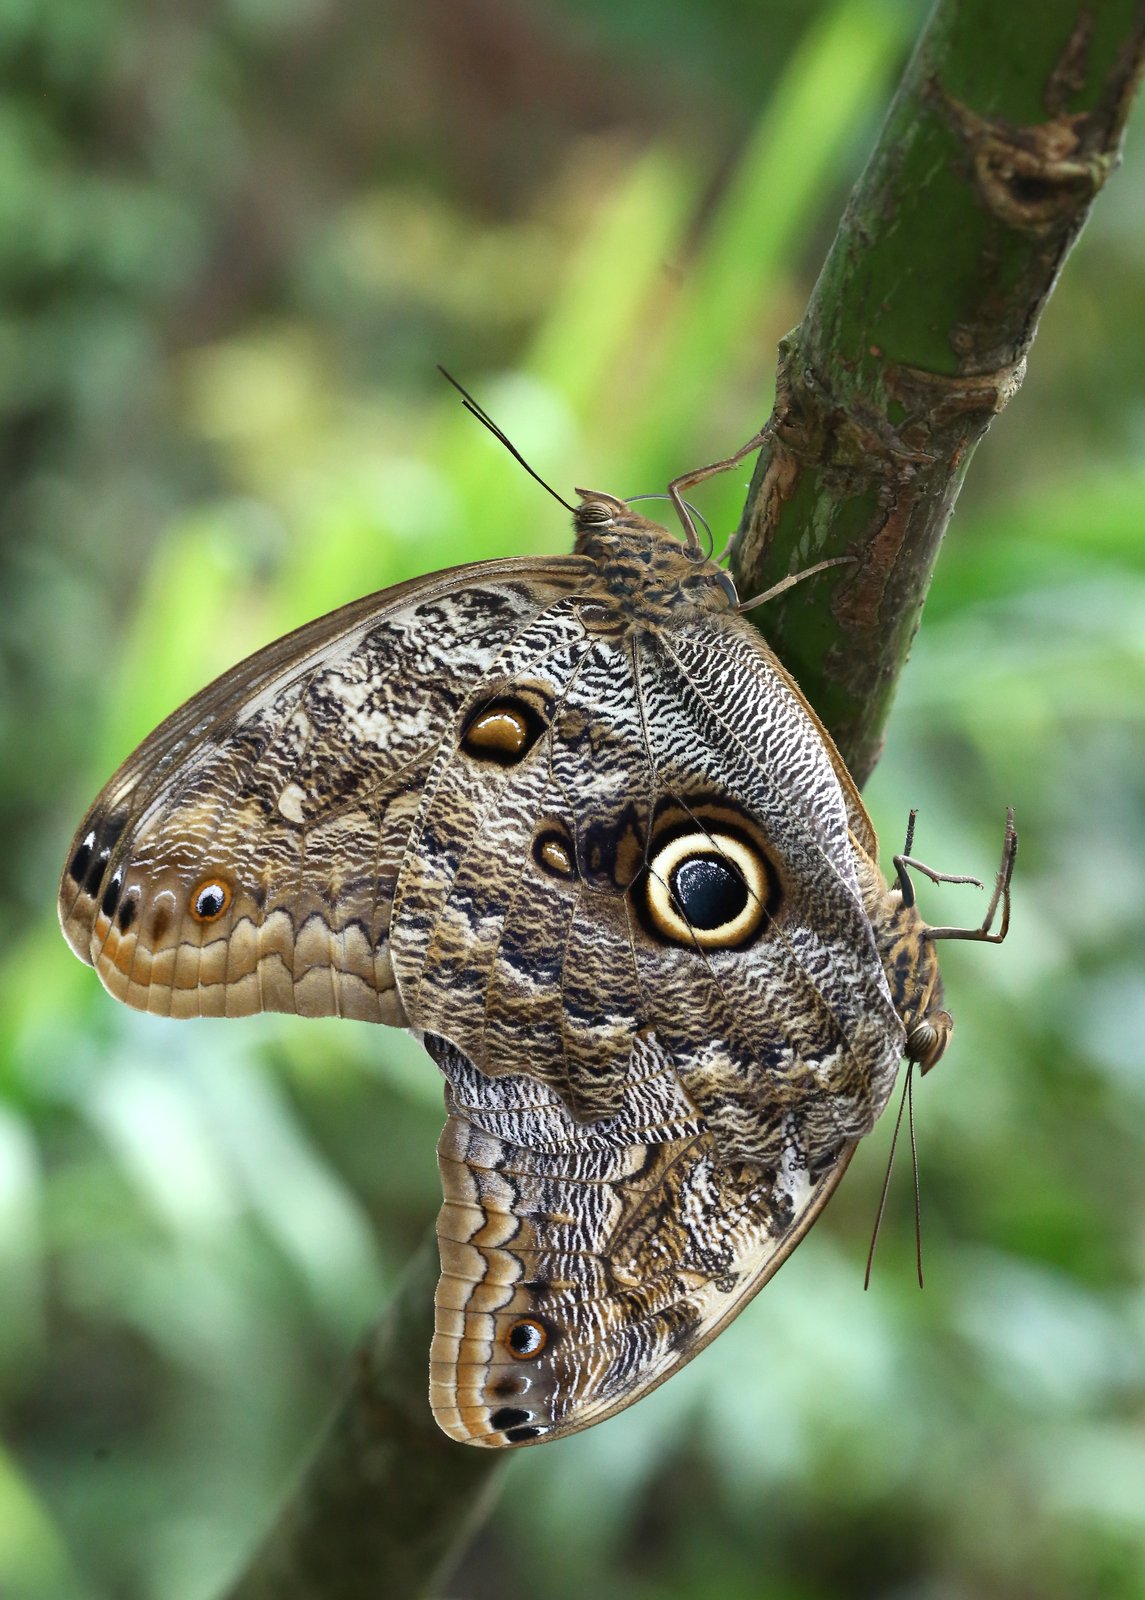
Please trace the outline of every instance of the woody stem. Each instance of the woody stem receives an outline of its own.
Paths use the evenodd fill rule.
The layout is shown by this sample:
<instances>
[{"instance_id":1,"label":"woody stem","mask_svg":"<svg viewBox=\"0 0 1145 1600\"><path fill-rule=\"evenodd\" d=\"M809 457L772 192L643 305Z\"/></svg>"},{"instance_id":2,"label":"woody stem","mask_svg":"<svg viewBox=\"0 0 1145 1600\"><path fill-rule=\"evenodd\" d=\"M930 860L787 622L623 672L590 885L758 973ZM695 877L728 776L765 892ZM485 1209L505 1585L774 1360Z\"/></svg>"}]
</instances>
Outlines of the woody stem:
<instances>
[{"instance_id":1,"label":"woody stem","mask_svg":"<svg viewBox=\"0 0 1145 1600\"><path fill-rule=\"evenodd\" d=\"M1042 309L1099 191L1118 163L1122 133L1145 56L1145 6L1138 0L943 1L936 6L890 109L880 140L853 194L801 324L781 342L773 426L763 443L731 561L739 593L753 595L775 577L831 556L853 556L855 566L775 601L756 620L827 726L860 784L876 763L894 689L918 622L940 543L974 450L993 418L1017 391Z\"/></svg>"}]
</instances>

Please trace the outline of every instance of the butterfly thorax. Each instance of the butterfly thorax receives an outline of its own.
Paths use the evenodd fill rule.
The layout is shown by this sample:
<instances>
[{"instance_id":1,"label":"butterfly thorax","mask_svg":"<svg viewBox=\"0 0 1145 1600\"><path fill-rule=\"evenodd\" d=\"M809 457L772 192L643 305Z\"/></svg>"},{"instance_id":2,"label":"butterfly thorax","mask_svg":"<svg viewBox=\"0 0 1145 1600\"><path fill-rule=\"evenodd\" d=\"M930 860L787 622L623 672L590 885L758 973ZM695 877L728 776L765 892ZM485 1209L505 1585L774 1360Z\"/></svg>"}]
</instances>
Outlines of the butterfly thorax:
<instances>
[{"instance_id":1,"label":"butterfly thorax","mask_svg":"<svg viewBox=\"0 0 1145 1600\"><path fill-rule=\"evenodd\" d=\"M575 551L593 562L592 593L613 618L626 624L660 625L674 611L687 608L720 612L733 610L738 601L730 577L712 561L691 550L663 526L636 514L625 502L603 493L577 490L583 497L574 515Z\"/></svg>"}]
</instances>

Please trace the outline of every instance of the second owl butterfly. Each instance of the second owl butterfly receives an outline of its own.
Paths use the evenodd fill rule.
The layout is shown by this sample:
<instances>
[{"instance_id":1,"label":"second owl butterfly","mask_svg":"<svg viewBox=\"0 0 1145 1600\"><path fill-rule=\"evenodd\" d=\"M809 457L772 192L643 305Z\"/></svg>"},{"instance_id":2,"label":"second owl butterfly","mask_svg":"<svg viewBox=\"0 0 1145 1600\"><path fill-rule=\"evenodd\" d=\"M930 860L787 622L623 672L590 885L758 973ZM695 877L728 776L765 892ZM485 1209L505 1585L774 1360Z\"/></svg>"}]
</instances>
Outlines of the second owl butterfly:
<instances>
[{"instance_id":1,"label":"second owl butterfly","mask_svg":"<svg viewBox=\"0 0 1145 1600\"><path fill-rule=\"evenodd\" d=\"M934 952L937 937L990 937L994 911L1008 912L1011 827L988 919L979 930L928 929L916 909L906 849L887 888L870 823L838 753L793 682L739 610L726 572L612 495L581 492L571 555L487 561L405 583L317 620L237 665L168 718L113 775L78 828L61 877L60 916L67 941L117 999L166 1017L241 1016L262 1010L363 1018L415 1030L445 1077L448 1120L441 1141L440 1279L430 1373L433 1414L452 1437L479 1445L526 1445L572 1432L617 1411L673 1373L738 1313L804 1235L887 1102L903 1055L932 1066L950 1034Z\"/></svg>"}]
</instances>

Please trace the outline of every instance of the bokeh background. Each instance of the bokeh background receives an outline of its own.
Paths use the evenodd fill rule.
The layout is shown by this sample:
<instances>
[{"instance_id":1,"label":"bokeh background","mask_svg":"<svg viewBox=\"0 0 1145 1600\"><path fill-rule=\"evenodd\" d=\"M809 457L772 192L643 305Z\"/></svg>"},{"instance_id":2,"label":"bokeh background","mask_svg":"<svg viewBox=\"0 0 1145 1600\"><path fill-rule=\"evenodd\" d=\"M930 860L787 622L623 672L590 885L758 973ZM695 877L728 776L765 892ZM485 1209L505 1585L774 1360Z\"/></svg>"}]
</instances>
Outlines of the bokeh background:
<instances>
[{"instance_id":1,"label":"bokeh background","mask_svg":"<svg viewBox=\"0 0 1145 1600\"><path fill-rule=\"evenodd\" d=\"M440 360L464 377L550 479L636 493L739 443L768 410L776 339L795 322L923 14L921 3L785 0L389 0L219 0L209 4L0 6L0 459L2 463L0 765L0 1594L7 1600L209 1600L262 1528L335 1392L349 1352L436 1210L440 1084L409 1041L363 1025L268 1020L173 1025L119 1009L66 950L54 922L55 879L81 810L118 760L178 700L255 646L344 599L456 559L566 546L564 516L462 412L433 369ZM915 1287L908 1169L898 1171L871 1293L860 1286L890 1128L871 1136L822 1224L742 1318L674 1382L599 1430L512 1461L498 1508L448 1587L458 1598L1059 1600L1145 1595L1145 540L1145 129L1141 121L1045 316L1025 387L980 449L956 517L868 800L887 842L920 807L920 852L947 870L991 872L1007 802L1023 834L1010 942L944 951L956 1042L918 1097L928 1282ZM977 919L974 891L925 889L932 920ZM733 527L746 471L702 493L717 526Z\"/></svg>"}]
</instances>

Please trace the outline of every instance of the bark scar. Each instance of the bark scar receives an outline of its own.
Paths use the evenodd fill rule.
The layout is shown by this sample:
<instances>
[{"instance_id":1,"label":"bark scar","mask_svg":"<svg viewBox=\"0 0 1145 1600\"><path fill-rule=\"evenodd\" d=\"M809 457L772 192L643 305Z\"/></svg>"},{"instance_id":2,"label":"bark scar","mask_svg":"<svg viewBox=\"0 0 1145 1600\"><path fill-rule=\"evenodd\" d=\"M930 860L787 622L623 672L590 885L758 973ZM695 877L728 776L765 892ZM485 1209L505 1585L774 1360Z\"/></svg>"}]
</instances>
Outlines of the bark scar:
<instances>
[{"instance_id":1,"label":"bark scar","mask_svg":"<svg viewBox=\"0 0 1145 1600\"><path fill-rule=\"evenodd\" d=\"M852 382L829 383L827 362L812 364L796 330L781 341L774 420L776 442L801 461L818 461L830 467L857 468L861 477L909 474L912 468L928 468L947 453L943 433L952 427L959 435L976 422L982 424L1001 411L1021 386L1026 368L1024 356L995 370L951 376L900 363L886 362L882 367L880 401L877 405ZM902 417L892 424L888 404L901 408ZM786 478L781 487L781 499L790 497ZM873 463L885 463L881 472Z\"/></svg>"},{"instance_id":2,"label":"bark scar","mask_svg":"<svg viewBox=\"0 0 1145 1600\"><path fill-rule=\"evenodd\" d=\"M1044 122L1022 126L981 116L945 90L937 77L930 78L926 93L938 106L948 126L956 133L969 155L976 192L986 210L1008 228L1041 237L1070 229L1082 216L1116 164L1115 152L1102 148L1106 135L1105 119L1093 112L1061 113Z\"/></svg>"}]
</instances>

